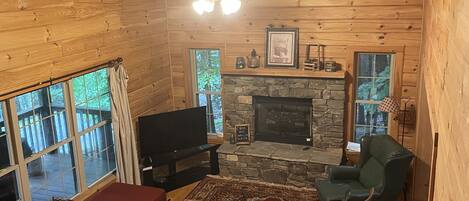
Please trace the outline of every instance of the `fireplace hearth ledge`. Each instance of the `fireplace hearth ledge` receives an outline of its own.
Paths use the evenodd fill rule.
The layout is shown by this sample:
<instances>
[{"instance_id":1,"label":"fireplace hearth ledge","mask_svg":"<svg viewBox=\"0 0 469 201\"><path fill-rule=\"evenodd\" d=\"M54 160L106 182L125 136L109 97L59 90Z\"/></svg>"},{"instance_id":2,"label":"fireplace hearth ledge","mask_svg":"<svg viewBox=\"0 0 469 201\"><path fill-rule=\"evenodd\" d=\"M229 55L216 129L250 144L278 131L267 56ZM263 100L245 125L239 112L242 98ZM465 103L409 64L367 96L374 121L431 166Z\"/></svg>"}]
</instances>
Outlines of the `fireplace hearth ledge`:
<instances>
[{"instance_id":1,"label":"fireplace hearth ledge","mask_svg":"<svg viewBox=\"0 0 469 201\"><path fill-rule=\"evenodd\" d=\"M285 144L281 143L269 142L257 141L249 145L244 145L224 144L216 151L220 154L235 155L242 155L249 156L294 162L306 162L322 164L329 165L340 165L342 158L342 149L332 148L324 149L320 149L312 147L309 147L309 149L304 150L305 146L301 145Z\"/></svg>"},{"instance_id":2,"label":"fireplace hearth ledge","mask_svg":"<svg viewBox=\"0 0 469 201\"><path fill-rule=\"evenodd\" d=\"M301 187L314 187L314 181L318 178L323 178L327 177L327 167L332 166L339 165L342 158L342 150L337 148L333 149L319 149L310 147L310 149L304 150L302 145L294 145L271 142L256 141L250 145L243 145L239 146L231 144L224 144L217 150L220 164L220 175L224 177L229 177L239 179L245 179Z\"/></svg>"}]
</instances>

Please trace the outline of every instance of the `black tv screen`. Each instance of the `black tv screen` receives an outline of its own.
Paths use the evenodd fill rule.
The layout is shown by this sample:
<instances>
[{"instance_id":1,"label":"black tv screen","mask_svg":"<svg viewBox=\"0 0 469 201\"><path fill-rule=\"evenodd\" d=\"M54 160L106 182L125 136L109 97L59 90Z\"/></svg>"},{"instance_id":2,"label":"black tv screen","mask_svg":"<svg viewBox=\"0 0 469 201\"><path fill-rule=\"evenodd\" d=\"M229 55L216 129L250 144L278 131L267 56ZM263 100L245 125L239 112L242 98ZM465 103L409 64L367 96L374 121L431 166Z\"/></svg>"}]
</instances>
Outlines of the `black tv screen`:
<instances>
[{"instance_id":1,"label":"black tv screen","mask_svg":"<svg viewBox=\"0 0 469 201\"><path fill-rule=\"evenodd\" d=\"M190 148L201 145L207 144L206 107L197 107L199 108L194 108L171 112L154 115L139 117L139 127L141 151L142 156L147 156L155 154L159 154L168 153L183 149Z\"/></svg>"}]
</instances>

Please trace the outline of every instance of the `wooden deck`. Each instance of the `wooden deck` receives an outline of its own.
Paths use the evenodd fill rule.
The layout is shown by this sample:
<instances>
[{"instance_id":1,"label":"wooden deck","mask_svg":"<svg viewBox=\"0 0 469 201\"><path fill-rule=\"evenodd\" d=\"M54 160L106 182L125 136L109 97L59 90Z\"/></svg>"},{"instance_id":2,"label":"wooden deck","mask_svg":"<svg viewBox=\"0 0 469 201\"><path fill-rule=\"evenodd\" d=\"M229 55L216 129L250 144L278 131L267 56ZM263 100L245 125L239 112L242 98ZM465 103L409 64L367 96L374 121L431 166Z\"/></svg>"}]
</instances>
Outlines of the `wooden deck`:
<instances>
[{"instance_id":1,"label":"wooden deck","mask_svg":"<svg viewBox=\"0 0 469 201\"><path fill-rule=\"evenodd\" d=\"M43 175L33 176L30 174L30 187L33 201L50 201L52 197L68 198L72 197L78 193L77 182L78 180L75 173L76 169L72 163L70 155L57 153L55 154L48 154L42 158L42 167ZM107 174L110 170L115 169L115 165L109 165L106 158L85 158L85 168L86 182L88 186ZM32 173L32 166L29 167L29 172Z\"/></svg>"}]
</instances>

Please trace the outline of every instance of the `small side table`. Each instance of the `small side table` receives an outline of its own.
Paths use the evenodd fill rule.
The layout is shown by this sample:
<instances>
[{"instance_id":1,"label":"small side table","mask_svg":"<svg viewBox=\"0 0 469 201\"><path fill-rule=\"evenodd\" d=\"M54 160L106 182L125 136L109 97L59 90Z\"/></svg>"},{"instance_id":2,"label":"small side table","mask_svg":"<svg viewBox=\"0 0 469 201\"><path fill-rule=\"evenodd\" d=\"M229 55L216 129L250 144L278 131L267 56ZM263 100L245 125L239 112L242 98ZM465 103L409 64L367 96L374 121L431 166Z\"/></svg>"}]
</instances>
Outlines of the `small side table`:
<instances>
[{"instance_id":1,"label":"small side table","mask_svg":"<svg viewBox=\"0 0 469 201\"><path fill-rule=\"evenodd\" d=\"M358 164L360 156L360 152L354 151L353 151L346 149L346 153L347 163L349 165L354 165Z\"/></svg>"}]
</instances>

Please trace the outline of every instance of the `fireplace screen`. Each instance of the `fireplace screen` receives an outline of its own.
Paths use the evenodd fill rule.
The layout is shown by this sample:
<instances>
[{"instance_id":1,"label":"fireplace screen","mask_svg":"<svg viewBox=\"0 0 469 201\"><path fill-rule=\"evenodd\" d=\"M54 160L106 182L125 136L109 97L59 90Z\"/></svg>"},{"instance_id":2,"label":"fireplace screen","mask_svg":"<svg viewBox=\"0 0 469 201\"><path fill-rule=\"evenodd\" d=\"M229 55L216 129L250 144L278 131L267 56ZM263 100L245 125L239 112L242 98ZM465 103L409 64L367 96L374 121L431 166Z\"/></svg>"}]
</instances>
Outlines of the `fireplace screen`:
<instances>
[{"instance_id":1,"label":"fireplace screen","mask_svg":"<svg viewBox=\"0 0 469 201\"><path fill-rule=\"evenodd\" d=\"M254 97L255 113L255 140L275 142L291 144L308 145L312 145L311 131L312 99L267 97L257 96Z\"/></svg>"}]
</instances>

